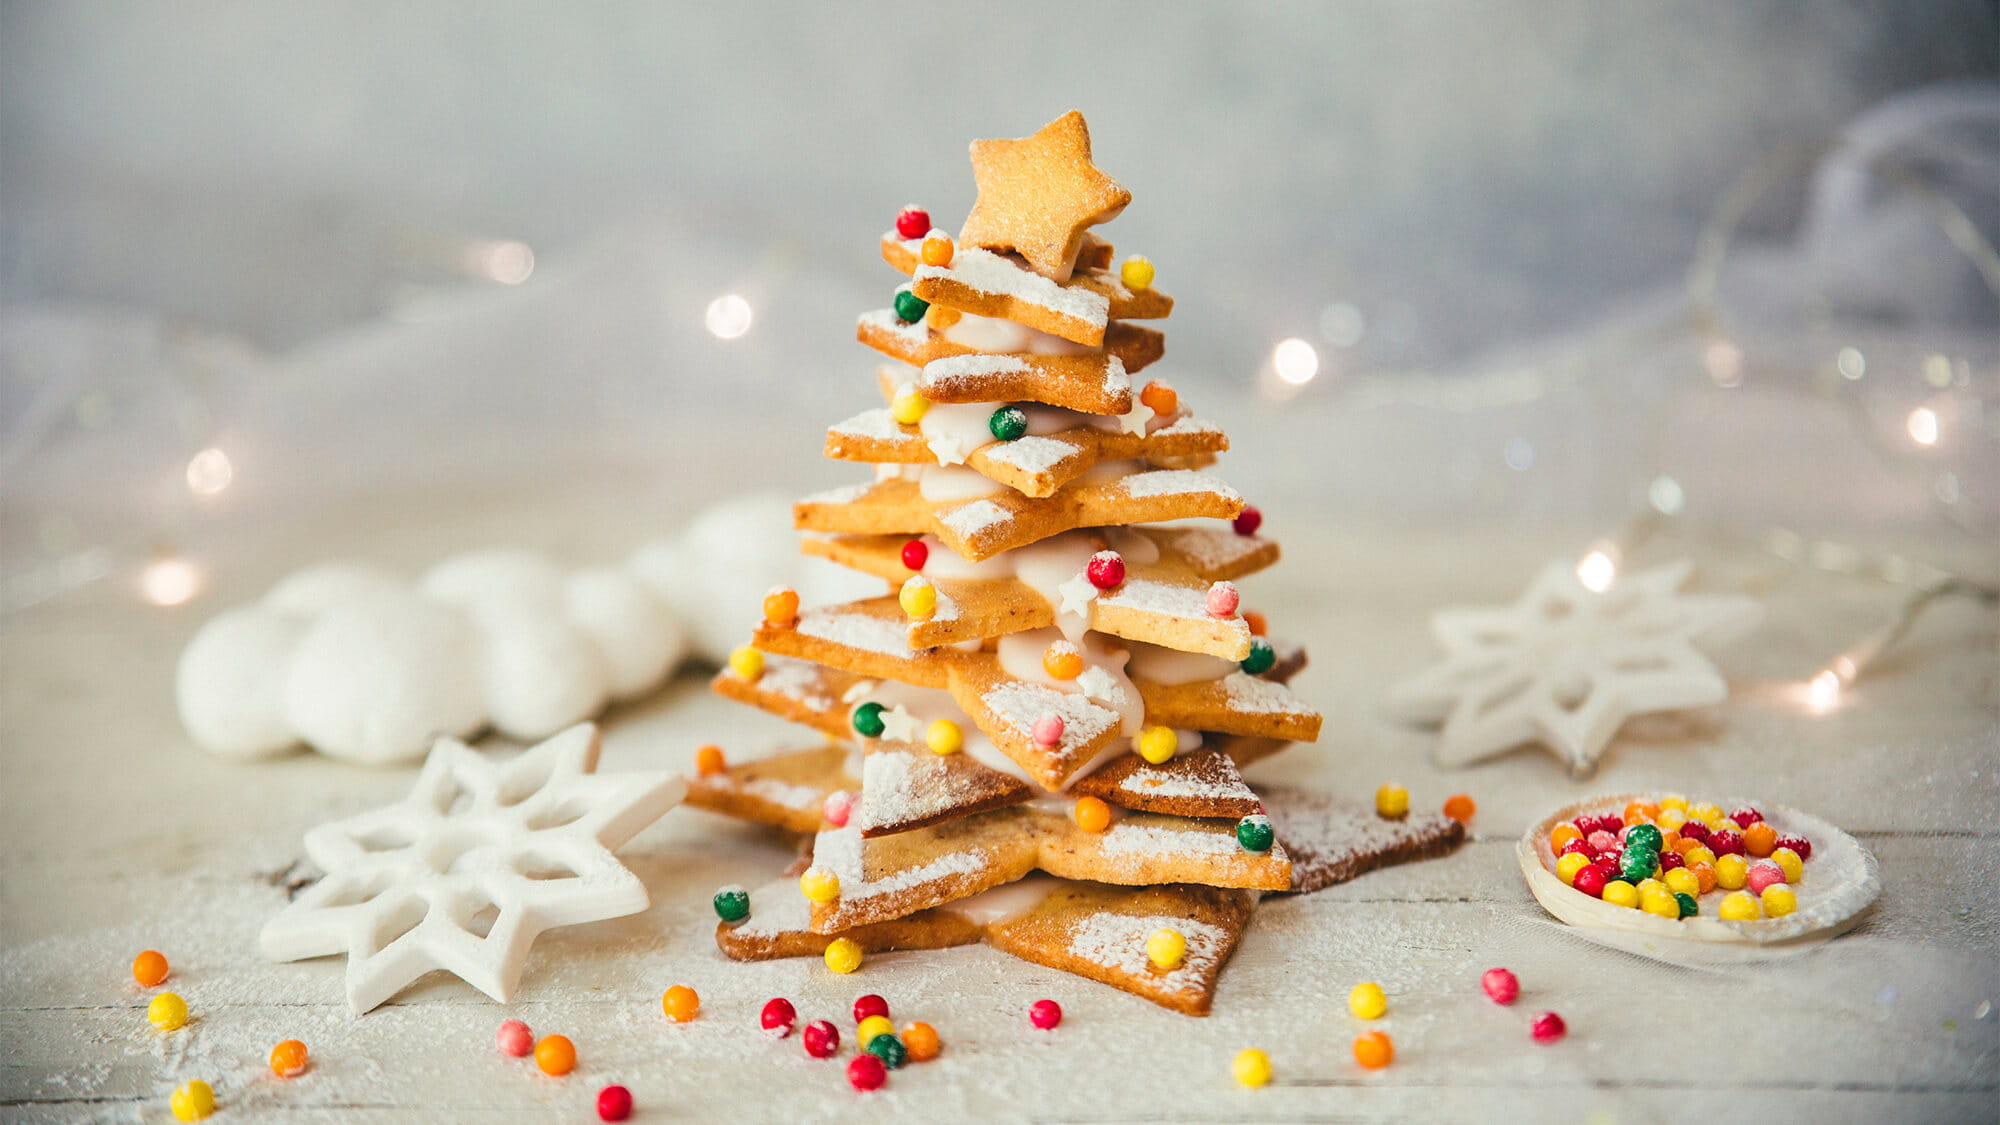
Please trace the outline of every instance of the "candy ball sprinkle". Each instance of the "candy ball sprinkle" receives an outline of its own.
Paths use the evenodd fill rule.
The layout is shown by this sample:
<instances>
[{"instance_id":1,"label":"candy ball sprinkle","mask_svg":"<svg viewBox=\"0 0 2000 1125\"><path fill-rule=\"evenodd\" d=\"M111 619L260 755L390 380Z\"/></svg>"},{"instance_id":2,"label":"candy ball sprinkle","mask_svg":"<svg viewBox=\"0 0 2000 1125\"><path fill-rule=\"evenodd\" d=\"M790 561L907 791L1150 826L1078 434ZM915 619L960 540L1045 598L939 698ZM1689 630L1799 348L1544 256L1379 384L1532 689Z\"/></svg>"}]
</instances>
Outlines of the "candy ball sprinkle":
<instances>
[{"instance_id":1,"label":"candy ball sprinkle","mask_svg":"<svg viewBox=\"0 0 2000 1125\"><path fill-rule=\"evenodd\" d=\"M857 942L847 938L837 938L826 947L823 959L829 970L841 974L849 974L859 970L864 959L864 950Z\"/></svg>"},{"instance_id":2,"label":"candy ball sprinkle","mask_svg":"<svg viewBox=\"0 0 2000 1125\"><path fill-rule=\"evenodd\" d=\"M156 995L148 1005L147 1014L148 1021L158 1030L173 1031L184 1027L188 1019L188 1009L186 1003L178 994L167 992Z\"/></svg>"},{"instance_id":3,"label":"candy ball sprinkle","mask_svg":"<svg viewBox=\"0 0 2000 1125\"><path fill-rule=\"evenodd\" d=\"M821 811L824 819L834 827L844 827L848 822L854 802L854 795L844 790L836 790L828 795L823 802Z\"/></svg>"},{"instance_id":4,"label":"candy ball sprinkle","mask_svg":"<svg viewBox=\"0 0 2000 1125\"><path fill-rule=\"evenodd\" d=\"M852 1008L853 1016L857 1025L871 1017L887 1017L890 1013L886 999L877 994L864 994L856 999Z\"/></svg>"},{"instance_id":5,"label":"candy ball sprinkle","mask_svg":"<svg viewBox=\"0 0 2000 1125\"><path fill-rule=\"evenodd\" d=\"M1470 821L1476 812L1476 803L1472 797L1466 794L1457 794L1447 798L1442 807L1442 812L1444 816L1462 823Z\"/></svg>"},{"instance_id":6,"label":"candy ball sprinkle","mask_svg":"<svg viewBox=\"0 0 2000 1125\"><path fill-rule=\"evenodd\" d=\"M1371 981L1355 985L1351 991L1348 1000L1351 1013L1360 1019L1371 1020L1379 1018L1387 1012L1386 994L1379 984Z\"/></svg>"},{"instance_id":7,"label":"candy ball sprinkle","mask_svg":"<svg viewBox=\"0 0 2000 1125\"><path fill-rule=\"evenodd\" d=\"M1375 804L1378 815L1387 819L1400 819L1407 815L1409 808L1409 795L1406 789L1399 784L1389 783L1380 787L1375 796Z\"/></svg>"},{"instance_id":8,"label":"candy ball sprinkle","mask_svg":"<svg viewBox=\"0 0 2000 1125\"><path fill-rule=\"evenodd\" d=\"M563 1035L553 1034L544 1037L535 1044L534 1053L536 1064L546 1075L557 1076L567 1075L575 1068L576 1054L573 1043Z\"/></svg>"},{"instance_id":9,"label":"candy ball sprinkle","mask_svg":"<svg viewBox=\"0 0 2000 1125\"><path fill-rule=\"evenodd\" d=\"M1271 1078L1271 1064L1267 1053L1257 1048L1245 1048L1232 1059L1232 1075L1239 1084L1247 1088L1254 1088L1266 1085Z\"/></svg>"},{"instance_id":10,"label":"candy ball sprinkle","mask_svg":"<svg viewBox=\"0 0 2000 1125\"><path fill-rule=\"evenodd\" d=\"M1520 989L1518 978L1508 969L1496 967L1488 970L1482 975L1481 986L1486 995L1494 1002L1501 1005L1511 1005L1518 997Z\"/></svg>"},{"instance_id":11,"label":"candy ball sprinkle","mask_svg":"<svg viewBox=\"0 0 2000 1125\"><path fill-rule=\"evenodd\" d=\"M1092 554L1086 565L1086 576L1091 585L1100 590L1114 589L1123 583L1126 577L1126 567L1121 555L1117 551L1105 550Z\"/></svg>"},{"instance_id":12,"label":"candy ball sprinkle","mask_svg":"<svg viewBox=\"0 0 2000 1125\"><path fill-rule=\"evenodd\" d=\"M870 1054L882 1060L888 1070L899 1069L907 1063L907 1048L893 1033L889 1032L876 1035L869 1039L865 1049Z\"/></svg>"},{"instance_id":13,"label":"candy ball sprinkle","mask_svg":"<svg viewBox=\"0 0 2000 1125\"><path fill-rule=\"evenodd\" d=\"M1236 834L1239 844L1245 851L1261 854L1270 851L1275 841L1274 829L1268 816L1260 814L1252 814L1239 820L1236 826Z\"/></svg>"},{"instance_id":14,"label":"candy ball sprinkle","mask_svg":"<svg viewBox=\"0 0 2000 1125\"><path fill-rule=\"evenodd\" d=\"M600 1120L607 1122L623 1121L630 1117L633 1107L633 1100L629 1090L621 1085L609 1085L600 1090L596 1103L596 1110Z\"/></svg>"},{"instance_id":15,"label":"candy ball sprinkle","mask_svg":"<svg viewBox=\"0 0 2000 1125\"><path fill-rule=\"evenodd\" d=\"M834 1024L826 1020L817 1020L807 1025L802 1034L802 1041L805 1051L810 1057L822 1059L830 1057L839 1051L840 1034Z\"/></svg>"},{"instance_id":16,"label":"candy ball sprinkle","mask_svg":"<svg viewBox=\"0 0 2000 1125\"><path fill-rule=\"evenodd\" d=\"M1542 1013L1535 1017L1531 1024L1531 1035L1536 1042L1545 1044L1557 1042L1566 1035L1566 1025L1559 1015L1551 1011Z\"/></svg>"},{"instance_id":17,"label":"candy ball sprinkle","mask_svg":"<svg viewBox=\"0 0 2000 1125\"><path fill-rule=\"evenodd\" d=\"M1146 949L1150 965L1157 971L1170 971L1177 968L1183 963L1187 948L1186 938L1180 931L1170 928L1161 928L1153 932L1146 941Z\"/></svg>"},{"instance_id":18,"label":"candy ball sprinkle","mask_svg":"<svg viewBox=\"0 0 2000 1125\"><path fill-rule=\"evenodd\" d=\"M739 885L732 884L717 891L712 900L713 909L721 920L728 923L740 922L749 916L750 900L746 890Z\"/></svg>"},{"instance_id":19,"label":"candy ball sprinkle","mask_svg":"<svg viewBox=\"0 0 2000 1125\"><path fill-rule=\"evenodd\" d=\"M932 227L931 219L926 209L911 205L899 212L895 221L895 228L899 237L905 240L921 239Z\"/></svg>"},{"instance_id":20,"label":"candy ball sprinkle","mask_svg":"<svg viewBox=\"0 0 2000 1125\"><path fill-rule=\"evenodd\" d=\"M893 1022L885 1015L870 1015L858 1022L856 1030L856 1042L862 1044L864 1048L879 1035L893 1035L895 1031Z\"/></svg>"},{"instance_id":21,"label":"candy ball sprinkle","mask_svg":"<svg viewBox=\"0 0 2000 1125\"><path fill-rule=\"evenodd\" d=\"M134 980L143 987L151 988L161 984L169 974L169 964L165 956L158 951L149 949L141 952L134 959L131 969Z\"/></svg>"},{"instance_id":22,"label":"candy ball sprinkle","mask_svg":"<svg viewBox=\"0 0 2000 1125\"><path fill-rule=\"evenodd\" d=\"M1243 671L1252 675L1262 675L1276 665L1276 650L1267 638L1253 635L1249 654L1239 664Z\"/></svg>"},{"instance_id":23,"label":"candy ball sprinkle","mask_svg":"<svg viewBox=\"0 0 2000 1125\"><path fill-rule=\"evenodd\" d=\"M517 1019L508 1019L501 1023L495 1032L495 1042L498 1049L504 1054L514 1057L526 1057L534 1050L534 1041L532 1033L528 1025Z\"/></svg>"},{"instance_id":24,"label":"candy ball sprinkle","mask_svg":"<svg viewBox=\"0 0 2000 1125\"><path fill-rule=\"evenodd\" d=\"M186 1082L175 1089L170 1096L169 1109L178 1121L187 1122L205 1119L215 1112L216 1104L212 1087L206 1082L198 1079Z\"/></svg>"},{"instance_id":25,"label":"candy ball sprinkle","mask_svg":"<svg viewBox=\"0 0 2000 1125\"><path fill-rule=\"evenodd\" d=\"M662 1010L669 1020L676 1023L690 1022L698 1016L700 1003L698 995L694 989L684 985L674 985L665 990L662 995Z\"/></svg>"},{"instance_id":26,"label":"candy ball sprinkle","mask_svg":"<svg viewBox=\"0 0 2000 1125\"><path fill-rule=\"evenodd\" d=\"M789 1000L781 997L768 1000L760 1012L760 1026L764 1033L774 1039L783 1039L791 1034L796 1024L796 1009Z\"/></svg>"},{"instance_id":27,"label":"candy ball sprinkle","mask_svg":"<svg viewBox=\"0 0 2000 1125\"><path fill-rule=\"evenodd\" d=\"M850 1061L846 1069L846 1073L850 1086L857 1091L866 1092L878 1089L886 1083L888 1069L882 1059L871 1053L863 1052Z\"/></svg>"},{"instance_id":28,"label":"candy ball sprinkle","mask_svg":"<svg viewBox=\"0 0 2000 1125\"><path fill-rule=\"evenodd\" d=\"M1352 1051L1357 1063L1368 1070L1380 1069L1389 1065L1394 1058L1394 1047L1392 1039L1385 1033L1378 1031L1369 1031L1354 1039Z\"/></svg>"},{"instance_id":29,"label":"candy ball sprinkle","mask_svg":"<svg viewBox=\"0 0 2000 1125\"><path fill-rule=\"evenodd\" d=\"M935 1029L927 1023L919 1021L906 1026L901 1037L911 1061L924 1062L936 1058L941 1050L941 1041Z\"/></svg>"},{"instance_id":30,"label":"candy ball sprinkle","mask_svg":"<svg viewBox=\"0 0 2000 1125\"><path fill-rule=\"evenodd\" d=\"M1041 999L1033 1003L1029 1010L1029 1018L1034 1027L1044 1030L1049 1030L1058 1026L1064 1015L1059 1004L1051 999Z\"/></svg>"},{"instance_id":31,"label":"candy ball sprinkle","mask_svg":"<svg viewBox=\"0 0 2000 1125\"><path fill-rule=\"evenodd\" d=\"M304 1042L294 1039L288 1039L277 1044L273 1047L269 1057L269 1065L275 1075L285 1078L296 1077L306 1071L308 1060L308 1051Z\"/></svg>"}]
</instances>

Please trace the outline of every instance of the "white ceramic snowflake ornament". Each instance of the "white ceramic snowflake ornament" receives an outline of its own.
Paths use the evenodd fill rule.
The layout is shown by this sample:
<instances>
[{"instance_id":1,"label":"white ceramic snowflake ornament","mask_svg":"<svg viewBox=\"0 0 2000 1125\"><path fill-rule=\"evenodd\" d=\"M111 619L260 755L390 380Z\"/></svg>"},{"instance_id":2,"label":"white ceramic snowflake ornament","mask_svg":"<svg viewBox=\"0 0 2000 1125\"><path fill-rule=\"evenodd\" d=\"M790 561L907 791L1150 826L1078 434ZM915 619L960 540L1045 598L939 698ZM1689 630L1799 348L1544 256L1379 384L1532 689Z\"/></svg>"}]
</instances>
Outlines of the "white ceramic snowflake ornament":
<instances>
[{"instance_id":1,"label":"white ceramic snowflake ornament","mask_svg":"<svg viewBox=\"0 0 2000 1125\"><path fill-rule=\"evenodd\" d=\"M317 827L305 834L305 851L326 874L264 926L259 940L265 956L282 961L345 953L347 996L356 1015L371 1010L431 970L444 969L503 1003L518 983L530 944L546 928L626 916L647 908L645 887L611 852L683 799L686 784L668 772L595 775L599 746L598 728L586 723L569 728L506 762L497 762L450 738L436 742L410 795L399 803Z\"/></svg>"},{"instance_id":2,"label":"white ceramic snowflake ornament","mask_svg":"<svg viewBox=\"0 0 2000 1125\"><path fill-rule=\"evenodd\" d=\"M1619 577L1601 593L1584 586L1572 563L1549 564L1521 600L1510 607L1444 608L1433 614L1432 631L1447 653L1442 662L1392 688L1387 710L1398 719L1441 727L1435 757L1441 765L1460 766L1483 760L1529 742L1543 744L1566 761L1573 776L1588 776L1617 730L1632 716L1713 704L1727 697L1727 684L1696 644L1725 641L1757 623L1762 605L1747 597L1681 594L1693 564L1684 560Z\"/></svg>"}]
</instances>

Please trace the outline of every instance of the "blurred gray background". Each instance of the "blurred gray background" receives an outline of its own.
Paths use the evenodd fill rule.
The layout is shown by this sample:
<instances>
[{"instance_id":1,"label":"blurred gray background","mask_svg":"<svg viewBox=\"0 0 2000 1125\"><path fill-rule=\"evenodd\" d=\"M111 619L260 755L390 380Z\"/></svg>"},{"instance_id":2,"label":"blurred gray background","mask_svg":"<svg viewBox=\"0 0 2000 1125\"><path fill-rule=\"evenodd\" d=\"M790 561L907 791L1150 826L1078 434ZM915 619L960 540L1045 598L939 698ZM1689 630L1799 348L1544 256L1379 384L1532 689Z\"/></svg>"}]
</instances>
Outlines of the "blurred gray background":
<instances>
[{"instance_id":1,"label":"blurred gray background","mask_svg":"<svg viewBox=\"0 0 2000 1125\"><path fill-rule=\"evenodd\" d=\"M0 8L0 409L12 554L50 555L162 524L183 540L330 499L567 475L623 481L644 519L669 520L692 492L837 484L853 472L816 461L820 428L869 404L869 356L851 342L851 319L894 288L873 241L907 200L954 229L973 199L967 140L1025 134L1072 106L1088 114L1099 163L1135 192L1108 239L1152 257L1178 306L1162 371L1237 437L1226 474L1320 519L1617 519L1668 471L1718 519L1776 509L1928 526L1938 505L1978 504L1995 443L1975 392L1991 371L1996 305L1972 258L1940 234L1935 214L1862 163L1841 195L1836 142L1873 122L1877 141L1990 240L1994 229L2000 25L1992 0L1845 3L849 4L9 3ZM1763 164L1774 169L1723 262L1722 291L1744 382L1737 400L1684 399L1714 341L1687 336L1683 280L1730 185ZM1942 392L1974 442L1882 457L1912 404ZM227 496L190 501L180 480L191 452L227 448L237 476ZM1322 358L1314 385L1272 388L1268 356L1283 337L1308 339ZM1852 407L1813 393L1847 346L1876 357ZM725 291L751 300L753 331L726 342L703 330L703 308ZM1749 513L1744 477L1776 482Z\"/></svg>"}]
</instances>

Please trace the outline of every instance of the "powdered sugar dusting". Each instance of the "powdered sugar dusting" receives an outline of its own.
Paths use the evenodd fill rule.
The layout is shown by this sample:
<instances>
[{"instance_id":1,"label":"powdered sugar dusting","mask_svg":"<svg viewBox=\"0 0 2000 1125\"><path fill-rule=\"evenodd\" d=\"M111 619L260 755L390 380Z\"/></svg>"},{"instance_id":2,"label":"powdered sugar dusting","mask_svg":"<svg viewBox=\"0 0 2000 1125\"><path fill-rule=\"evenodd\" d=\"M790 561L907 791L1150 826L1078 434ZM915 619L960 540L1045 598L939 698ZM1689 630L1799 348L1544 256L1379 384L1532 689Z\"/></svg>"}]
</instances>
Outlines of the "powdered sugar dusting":
<instances>
[{"instance_id":1,"label":"powdered sugar dusting","mask_svg":"<svg viewBox=\"0 0 2000 1125\"><path fill-rule=\"evenodd\" d=\"M853 416L830 427L831 432L843 435L878 441L895 441L905 437L888 408L875 408Z\"/></svg>"},{"instance_id":2,"label":"powdered sugar dusting","mask_svg":"<svg viewBox=\"0 0 2000 1125\"><path fill-rule=\"evenodd\" d=\"M820 666L811 662L784 656L766 655L764 669L757 682L758 689L796 700L812 711L824 711L833 707L833 701L824 691L823 670Z\"/></svg>"},{"instance_id":3,"label":"powdered sugar dusting","mask_svg":"<svg viewBox=\"0 0 2000 1125\"><path fill-rule=\"evenodd\" d=\"M1268 714L1286 714L1301 713L1307 710L1285 685L1237 671L1223 679L1229 705L1232 710Z\"/></svg>"},{"instance_id":4,"label":"powdered sugar dusting","mask_svg":"<svg viewBox=\"0 0 2000 1125\"><path fill-rule=\"evenodd\" d=\"M750 894L751 914L735 928L738 934L771 937L810 930L810 908L807 901L799 891L797 883L789 880L778 880L759 887Z\"/></svg>"},{"instance_id":5,"label":"powdered sugar dusting","mask_svg":"<svg viewBox=\"0 0 2000 1125\"><path fill-rule=\"evenodd\" d=\"M1264 541L1253 537L1239 535L1231 531L1206 528L1189 528L1175 530L1173 542L1187 560L1204 573L1220 571L1264 546Z\"/></svg>"},{"instance_id":6,"label":"powdered sugar dusting","mask_svg":"<svg viewBox=\"0 0 2000 1125\"><path fill-rule=\"evenodd\" d=\"M1035 722L1045 714L1054 713L1064 721L1064 734L1055 752L1065 758L1075 755L1079 745L1095 740L1121 722L1120 713L1098 705L1084 696L1062 692L1039 684L1012 681L990 689L982 697L982 703L1005 723L1023 735L1031 735Z\"/></svg>"},{"instance_id":7,"label":"powdered sugar dusting","mask_svg":"<svg viewBox=\"0 0 2000 1125\"><path fill-rule=\"evenodd\" d=\"M988 447L985 454L987 459L1031 473L1047 472L1076 452L1076 445L1050 438L1030 436Z\"/></svg>"},{"instance_id":8,"label":"powdered sugar dusting","mask_svg":"<svg viewBox=\"0 0 2000 1125\"><path fill-rule=\"evenodd\" d=\"M1233 856L1244 853L1232 832L1183 830L1118 821L1101 837L1100 850L1108 856L1134 855L1139 854L1158 856L1182 855Z\"/></svg>"},{"instance_id":9,"label":"powdered sugar dusting","mask_svg":"<svg viewBox=\"0 0 2000 1125\"><path fill-rule=\"evenodd\" d=\"M925 365L921 377L927 381L946 381L954 379L1026 372L1029 364L1012 355L975 353L940 358Z\"/></svg>"},{"instance_id":10,"label":"powdered sugar dusting","mask_svg":"<svg viewBox=\"0 0 2000 1125\"><path fill-rule=\"evenodd\" d=\"M1134 474L1124 479L1124 485L1129 495L1136 498L1174 495L1213 494L1231 501L1241 500L1241 496L1230 486L1207 474L1185 469L1179 470L1157 470Z\"/></svg>"},{"instance_id":11,"label":"powdered sugar dusting","mask_svg":"<svg viewBox=\"0 0 2000 1125\"><path fill-rule=\"evenodd\" d=\"M865 497L874 486L874 482L864 482L815 493L804 497L799 503L822 505L838 505L852 503Z\"/></svg>"},{"instance_id":12,"label":"powdered sugar dusting","mask_svg":"<svg viewBox=\"0 0 2000 1125\"><path fill-rule=\"evenodd\" d=\"M940 522L963 539L970 540L986 530L1003 525L1013 518L1013 512L990 500L982 499L953 509L939 518Z\"/></svg>"},{"instance_id":13,"label":"powdered sugar dusting","mask_svg":"<svg viewBox=\"0 0 2000 1125\"><path fill-rule=\"evenodd\" d=\"M1166 915L1127 915L1101 912L1082 919L1071 934L1069 948L1079 958L1130 976L1145 977L1166 990L1178 992L1202 990L1204 980L1211 979L1234 945L1231 933L1198 920ZM1164 974L1155 974L1145 947L1149 935L1160 929L1175 929L1185 937L1187 945L1181 965Z\"/></svg>"},{"instance_id":14,"label":"powdered sugar dusting","mask_svg":"<svg viewBox=\"0 0 2000 1125\"><path fill-rule=\"evenodd\" d=\"M840 880L840 898L843 903L899 893L923 884L956 875L974 876L986 869L985 858L978 853L966 851L950 852L928 863L904 869L872 882L864 878L863 845L859 824L851 820L848 826L821 832L815 839L814 862L833 871Z\"/></svg>"},{"instance_id":15,"label":"powdered sugar dusting","mask_svg":"<svg viewBox=\"0 0 2000 1125\"><path fill-rule=\"evenodd\" d=\"M816 810L821 806L825 796L824 791L818 788L794 784L774 778L760 777L743 783L738 787L742 793L791 809Z\"/></svg>"},{"instance_id":16,"label":"powdered sugar dusting","mask_svg":"<svg viewBox=\"0 0 2000 1125\"><path fill-rule=\"evenodd\" d=\"M959 247L949 267L918 266L913 275L915 280L935 279L956 281L976 290L1015 298L1101 329L1108 319L1110 299L1103 294L1081 287L1066 287L988 251L974 247Z\"/></svg>"},{"instance_id":17,"label":"powdered sugar dusting","mask_svg":"<svg viewBox=\"0 0 2000 1125\"><path fill-rule=\"evenodd\" d=\"M1209 619L1206 604L1205 589L1175 585L1143 579L1129 579L1114 592L1099 596L1101 604L1129 608L1157 616L1201 620Z\"/></svg>"},{"instance_id":18,"label":"powdered sugar dusting","mask_svg":"<svg viewBox=\"0 0 2000 1125\"><path fill-rule=\"evenodd\" d=\"M796 627L801 634L842 646L902 658L915 656L907 642L907 626L902 622L861 613L810 612L801 616Z\"/></svg>"},{"instance_id":19,"label":"powdered sugar dusting","mask_svg":"<svg viewBox=\"0 0 2000 1125\"><path fill-rule=\"evenodd\" d=\"M909 322L902 321L892 309L879 309L862 314L858 319L860 325L872 330L897 334L911 348L923 347L929 340L929 328L923 321Z\"/></svg>"}]
</instances>

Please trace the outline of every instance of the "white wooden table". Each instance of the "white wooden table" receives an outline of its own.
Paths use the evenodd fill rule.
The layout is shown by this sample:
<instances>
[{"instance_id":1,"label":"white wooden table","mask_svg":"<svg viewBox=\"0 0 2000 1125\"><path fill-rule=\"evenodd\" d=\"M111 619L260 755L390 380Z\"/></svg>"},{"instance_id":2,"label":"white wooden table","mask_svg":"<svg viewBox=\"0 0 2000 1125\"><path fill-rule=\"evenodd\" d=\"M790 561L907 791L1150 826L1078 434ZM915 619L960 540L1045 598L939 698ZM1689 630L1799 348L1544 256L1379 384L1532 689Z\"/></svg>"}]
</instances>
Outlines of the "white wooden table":
<instances>
[{"instance_id":1,"label":"white wooden table","mask_svg":"<svg viewBox=\"0 0 2000 1125\"><path fill-rule=\"evenodd\" d=\"M253 766L209 759L186 742L171 709L171 667L198 620L330 550L410 566L483 542L559 544L579 561L612 557L645 533L606 499L519 497L427 510L324 515L246 546L209 597L179 612L149 609L111 585L6 621L0 643L0 1117L166 1120L167 1093L188 1077L213 1082L228 1120L592 1119L596 1090L613 1081L632 1088L641 1120L1525 1120L1562 1122L1989 1121L2000 1115L2000 672L1992 614L1964 604L1942 606L1831 716L1808 717L1795 684L1888 612L1887 590L1805 572L1721 542L1689 544L1708 589L1744 589L1769 599L1767 623L1722 655L1737 692L1726 707L1630 732L1592 783L1571 783L1554 759L1531 751L1454 775L1429 766L1423 735L1385 725L1374 710L1388 683L1431 658L1425 615L1442 602L1511 599L1543 559L1568 551L1586 535L1423 537L1327 528L1284 536L1288 562L1252 584L1250 602L1311 645L1314 662L1297 686L1327 713L1325 737L1253 772L1362 796L1393 777L1427 807L1463 790L1480 802L1471 840L1457 854L1260 909L1206 1019L1188 1019L1102 986L977 948L873 957L858 976L834 978L815 960L736 965L714 949L709 896L718 885L771 878L788 854L753 828L679 809L623 849L655 900L644 915L545 935L514 1003L497 1006L456 980L434 976L365 1018L346 1013L338 960L272 966L256 955L256 930L284 902L305 827L401 796L414 770L365 771L305 753ZM1887 887L1861 928L1815 952L1733 968L1681 969L1592 946L1549 920L1528 897L1513 862L1516 835L1551 807L1587 794L1637 789L1756 794L1822 815L1854 832L1880 859ZM758 1034L756 1011L775 994L851 1030L850 1001L869 990L887 996L898 1020L927 1019L946 1042L941 1059L895 1072L883 1092L851 1093L838 1066ZM686 677L655 698L609 716L604 769L687 767L699 742L718 741L739 757L799 735L713 698ZM1372 978L1388 990L1395 1065L1371 1074L1351 1061L1347 989ZM166 951L195 1020L171 1035L150 1029L127 965L145 947ZM559 1081L494 1052L492 1030L508 1015L575 1040L582 1064ZM1271 1053L1274 1083L1249 1092L1231 1082L1230 1056L1251 1044ZM264 1068L270 1046L293 1036L311 1045L312 1070L287 1082ZM658 995L676 982L701 992L702 1018L679 1027L662 1019ZM1512 1009L1485 1000L1477 977L1493 964L1514 968L1525 991ZM1571 1033L1559 1046L1534 1045L1527 1021L1544 1008L1563 1014ZM1055 1033L1032 1030L1024 1009L1046 995L1068 1013Z\"/></svg>"}]
</instances>

